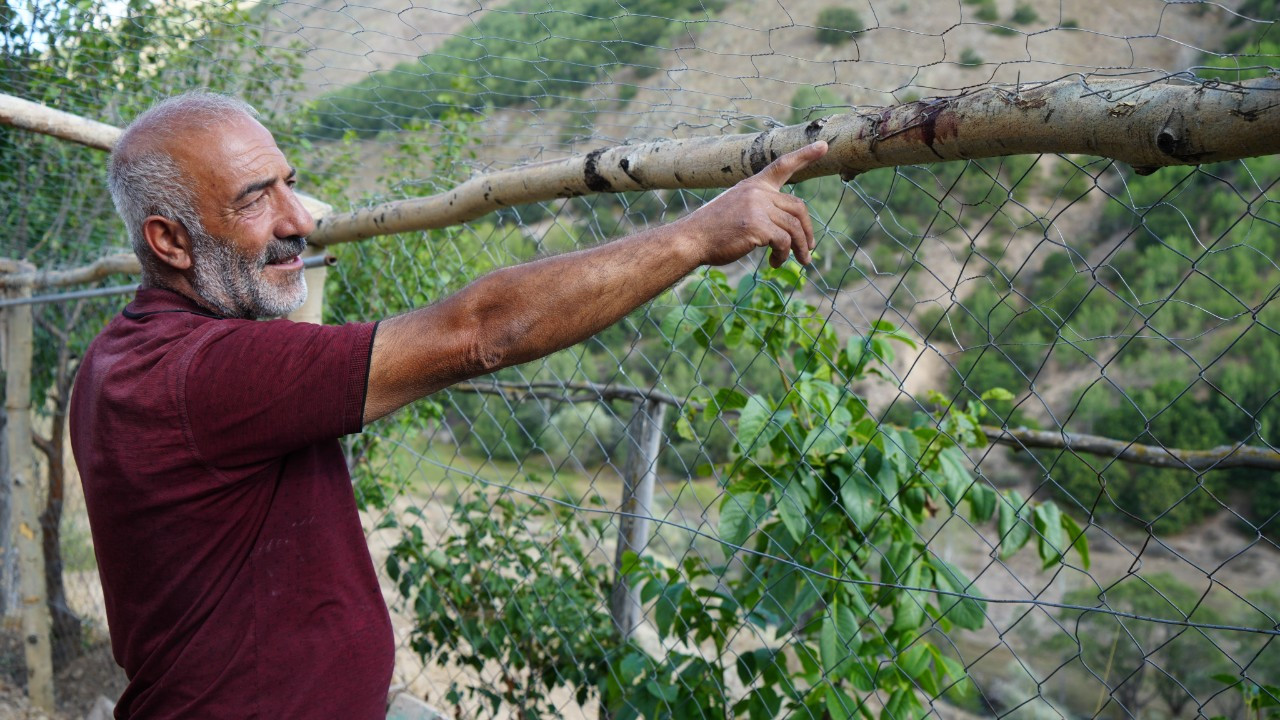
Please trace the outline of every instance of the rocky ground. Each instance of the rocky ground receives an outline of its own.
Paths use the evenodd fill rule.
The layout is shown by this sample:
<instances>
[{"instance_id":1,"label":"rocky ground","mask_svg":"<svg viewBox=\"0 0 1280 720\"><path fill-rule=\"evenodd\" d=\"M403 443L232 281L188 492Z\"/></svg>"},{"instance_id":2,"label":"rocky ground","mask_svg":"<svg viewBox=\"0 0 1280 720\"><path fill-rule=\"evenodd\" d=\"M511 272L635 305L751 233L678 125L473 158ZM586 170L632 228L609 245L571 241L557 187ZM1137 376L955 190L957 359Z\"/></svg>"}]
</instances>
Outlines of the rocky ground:
<instances>
[{"instance_id":1,"label":"rocky ground","mask_svg":"<svg viewBox=\"0 0 1280 720\"><path fill-rule=\"evenodd\" d=\"M27 699L25 689L25 672L19 640L15 633L7 629L0 634L0 720L80 720L89 716L99 697L116 699L124 689L125 679L122 670L114 663L108 643L100 642L91 645L82 656L56 674L57 709L51 714L31 706Z\"/></svg>"}]
</instances>

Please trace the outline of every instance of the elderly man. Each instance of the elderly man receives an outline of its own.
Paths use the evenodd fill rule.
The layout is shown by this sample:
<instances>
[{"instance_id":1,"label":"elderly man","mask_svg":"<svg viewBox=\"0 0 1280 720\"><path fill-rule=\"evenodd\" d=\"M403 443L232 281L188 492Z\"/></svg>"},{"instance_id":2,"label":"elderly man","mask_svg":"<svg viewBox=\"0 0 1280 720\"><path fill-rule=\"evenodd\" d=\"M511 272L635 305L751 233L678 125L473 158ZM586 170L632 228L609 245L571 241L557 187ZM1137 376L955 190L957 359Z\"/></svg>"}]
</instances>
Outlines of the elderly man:
<instances>
[{"instance_id":1,"label":"elderly man","mask_svg":"<svg viewBox=\"0 0 1280 720\"><path fill-rule=\"evenodd\" d=\"M804 203L779 190L792 173L822 156L826 145L815 144L787 155L680 221L597 247L498 270L434 305L376 323L324 326L258 319L285 315L306 299L299 254L315 224L294 195L296 173L249 107L232 98L195 92L161 102L128 126L111 157L108 183L145 273L138 295L93 342L78 373L71 415L73 447L84 485L115 656L131 681L117 705L116 718L339 718L347 720L382 717L394 659L391 627L355 508L350 480L337 439L417 399L459 381L542 356L584 340L650 299L700 265L730 263L757 247L771 246L775 266L793 252L806 263L814 240Z\"/></svg>"}]
</instances>

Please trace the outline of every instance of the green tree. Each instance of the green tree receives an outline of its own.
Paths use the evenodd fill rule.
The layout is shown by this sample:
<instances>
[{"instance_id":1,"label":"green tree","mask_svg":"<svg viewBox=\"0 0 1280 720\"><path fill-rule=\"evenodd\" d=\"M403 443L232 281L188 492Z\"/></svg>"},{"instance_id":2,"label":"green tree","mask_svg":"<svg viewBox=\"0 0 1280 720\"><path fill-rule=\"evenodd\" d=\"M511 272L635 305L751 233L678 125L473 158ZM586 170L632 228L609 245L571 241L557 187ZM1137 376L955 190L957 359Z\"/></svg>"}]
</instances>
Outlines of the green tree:
<instances>
[{"instance_id":1,"label":"green tree","mask_svg":"<svg viewBox=\"0 0 1280 720\"><path fill-rule=\"evenodd\" d=\"M0 91L100 121L121 125L158 98L197 86L234 93L265 106L267 124L289 135L288 121L273 116L271 98L289 91L300 70L294 60L260 42L262 33L237 4L179 6L131 0L127 3L87 0L75 3L45 2L0 5ZM30 261L42 270L83 265L106 254L128 250L128 240L116 217L104 182L103 153L25 131L0 134L0 182L7 231L1 255ZM78 360L88 343L119 305L118 300L86 300L37 306L32 407L48 415L52 430L33 439L47 459L46 502L41 519L49 603L53 621L55 665L61 666L81 652L81 623L66 602L60 533L66 477L63 461L67 406ZM254 66L273 68L271 74L248 72Z\"/></svg>"},{"instance_id":2,"label":"green tree","mask_svg":"<svg viewBox=\"0 0 1280 720\"><path fill-rule=\"evenodd\" d=\"M1221 623L1219 614L1203 602L1203 595L1168 573L1129 576L1102 591L1086 589L1068 591L1064 603L1099 608L1091 611L1064 611L1061 621L1073 630L1072 640L1060 639L1057 644L1078 642L1077 662L1106 688L1100 700L1086 693L1077 699L1079 712L1095 715L1108 703L1117 703L1121 715L1145 716L1156 711L1151 705L1158 700L1171 717L1186 717L1186 711L1223 689L1223 683L1213 676L1233 668L1217 639L1194 627L1121 617L1111 613L1123 613L1178 622Z\"/></svg>"}]
</instances>

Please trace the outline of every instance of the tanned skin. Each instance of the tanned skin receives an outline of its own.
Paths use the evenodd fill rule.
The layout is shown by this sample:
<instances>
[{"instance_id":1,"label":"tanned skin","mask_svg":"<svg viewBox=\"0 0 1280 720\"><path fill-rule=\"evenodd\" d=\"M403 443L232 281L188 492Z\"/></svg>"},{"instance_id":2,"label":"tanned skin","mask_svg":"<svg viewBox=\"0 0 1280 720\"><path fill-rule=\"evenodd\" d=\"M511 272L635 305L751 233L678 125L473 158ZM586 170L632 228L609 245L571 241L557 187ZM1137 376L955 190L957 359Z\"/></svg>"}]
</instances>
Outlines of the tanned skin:
<instances>
[{"instance_id":1,"label":"tanned skin","mask_svg":"<svg viewBox=\"0 0 1280 720\"><path fill-rule=\"evenodd\" d=\"M780 157L756 175L741 182L681 220L590 249L564 254L494 271L438 303L381 322L375 336L364 415L366 425L407 404L456 383L547 355L582 341L607 328L702 265L725 265L757 248L771 247L771 264L778 268L793 252L801 263L808 265L815 238L805 203L780 189L794 174L824 156L827 145L821 141ZM246 253L258 253L270 240L308 234L315 225L293 193L295 173L266 129L249 116L237 116L210 129L202 118L192 118L191 131L201 133L201 142L189 142L183 128L167 127L163 133L135 135L138 151L151 142L163 144L189 179L206 229ZM144 220L143 233L162 266L157 277L144 284L166 286L206 306L192 288L191 241L182 224L158 215ZM299 258L263 269L261 281L284 284L302 268Z\"/></svg>"}]
</instances>

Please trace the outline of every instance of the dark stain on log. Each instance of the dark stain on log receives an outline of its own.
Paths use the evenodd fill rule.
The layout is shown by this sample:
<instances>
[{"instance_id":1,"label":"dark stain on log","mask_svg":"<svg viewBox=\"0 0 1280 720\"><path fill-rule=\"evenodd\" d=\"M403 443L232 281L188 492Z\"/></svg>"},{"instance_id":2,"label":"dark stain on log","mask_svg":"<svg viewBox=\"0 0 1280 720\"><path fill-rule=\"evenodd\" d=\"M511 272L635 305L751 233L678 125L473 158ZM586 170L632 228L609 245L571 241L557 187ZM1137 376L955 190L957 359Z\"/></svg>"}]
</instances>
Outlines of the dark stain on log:
<instances>
[{"instance_id":1,"label":"dark stain on log","mask_svg":"<svg viewBox=\"0 0 1280 720\"><path fill-rule=\"evenodd\" d=\"M817 140L819 133L829 120L829 117L823 117L814 120L805 127L804 133L807 141L811 143Z\"/></svg>"},{"instance_id":2,"label":"dark stain on log","mask_svg":"<svg viewBox=\"0 0 1280 720\"><path fill-rule=\"evenodd\" d=\"M1050 109L1044 117L1042 122L1048 123L1055 111L1055 109Z\"/></svg>"},{"instance_id":3,"label":"dark stain on log","mask_svg":"<svg viewBox=\"0 0 1280 720\"><path fill-rule=\"evenodd\" d=\"M768 158L765 148L768 137L771 133L767 131L757 134L750 148L749 163L752 170L752 174L758 174L771 162Z\"/></svg>"},{"instance_id":4,"label":"dark stain on log","mask_svg":"<svg viewBox=\"0 0 1280 720\"><path fill-rule=\"evenodd\" d=\"M940 132L944 135L943 140L956 134L955 119L952 115L943 115L948 105L942 102L925 104L917 123L920 130L920 138L939 158L943 157L934 147ZM939 124L939 117L950 118L944 121L940 129Z\"/></svg>"},{"instance_id":5,"label":"dark stain on log","mask_svg":"<svg viewBox=\"0 0 1280 720\"><path fill-rule=\"evenodd\" d=\"M1259 109L1247 110L1232 109L1227 112L1229 114L1240 118L1246 122L1254 122L1259 119L1260 113Z\"/></svg>"},{"instance_id":6,"label":"dark stain on log","mask_svg":"<svg viewBox=\"0 0 1280 720\"><path fill-rule=\"evenodd\" d=\"M724 174L729 174L733 171L730 165L726 165L721 168L721 172Z\"/></svg>"},{"instance_id":7,"label":"dark stain on log","mask_svg":"<svg viewBox=\"0 0 1280 720\"><path fill-rule=\"evenodd\" d=\"M620 160L619 165L620 169L634 182L643 187L644 184L638 176L631 172L631 163L629 159L625 157ZM678 182L683 182L678 172L675 173L675 177Z\"/></svg>"},{"instance_id":8,"label":"dark stain on log","mask_svg":"<svg viewBox=\"0 0 1280 720\"><path fill-rule=\"evenodd\" d=\"M605 152L607 148L601 148L591 152L586 156L584 166L584 181L588 189L594 192L612 192L613 188L609 180L600 174L598 165L600 156Z\"/></svg>"},{"instance_id":9,"label":"dark stain on log","mask_svg":"<svg viewBox=\"0 0 1280 720\"><path fill-rule=\"evenodd\" d=\"M1210 151L1192 152L1192 143L1186 137L1180 137L1178 133L1169 127L1165 127L1156 136L1155 143L1158 149L1165 154L1182 162L1193 164L1198 162L1202 158L1212 153Z\"/></svg>"}]
</instances>

